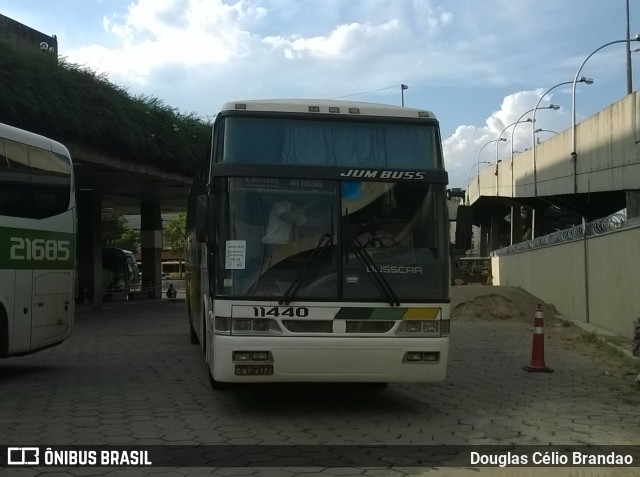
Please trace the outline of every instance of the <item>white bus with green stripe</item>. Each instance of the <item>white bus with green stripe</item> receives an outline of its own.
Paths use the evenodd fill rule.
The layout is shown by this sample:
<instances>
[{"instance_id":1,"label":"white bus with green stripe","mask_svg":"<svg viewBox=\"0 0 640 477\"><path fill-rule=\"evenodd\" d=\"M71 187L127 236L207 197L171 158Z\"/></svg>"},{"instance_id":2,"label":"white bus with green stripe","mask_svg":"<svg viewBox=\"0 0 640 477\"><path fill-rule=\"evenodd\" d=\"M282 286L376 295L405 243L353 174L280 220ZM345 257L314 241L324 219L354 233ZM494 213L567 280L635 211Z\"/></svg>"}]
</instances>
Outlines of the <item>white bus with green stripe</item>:
<instances>
[{"instance_id":1,"label":"white bus with green stripe","mask_svg":"<svg viewBox=\"0 0 640 477\"><path fill-rule=\"evenodd\" d=\"M427 110L345 101L311 100L285 100L281 101L239 101L225 104L214 124L212 136L189 197L186 252L188 313L192 343L199 343L205 355L212 385L227 382L435 382L445 380L449 346L450 287L449 228L446 204L447 175L444 166L438 120Z\"/></svg>"},{"instance_id":2,"label":"white bus with green stripe","mask_svg":"<svg viewBox=\"0 0 640 477\"><path fill-rule=\"evenodd\" d=\"M71 335L74 315L75 243L76 230L73 170L69 152L62 144L39 135L0 123L0 357L25 355L59 344Z\"/></svg>"}]
</instances>

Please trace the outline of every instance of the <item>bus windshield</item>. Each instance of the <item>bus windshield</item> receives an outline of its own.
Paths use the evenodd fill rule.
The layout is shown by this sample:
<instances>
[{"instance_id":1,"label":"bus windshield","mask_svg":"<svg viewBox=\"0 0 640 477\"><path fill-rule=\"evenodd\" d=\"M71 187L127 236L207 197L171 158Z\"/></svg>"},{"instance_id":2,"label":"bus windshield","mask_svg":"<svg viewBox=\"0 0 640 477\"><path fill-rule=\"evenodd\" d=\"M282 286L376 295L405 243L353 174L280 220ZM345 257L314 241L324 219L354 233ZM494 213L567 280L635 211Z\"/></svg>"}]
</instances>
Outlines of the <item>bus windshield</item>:
<instances>
[{"instance_id":1,"label":"bus windshield","mask_svg":"<svg viewBox=\"0 0 640 477\"><path fill-rule=\"evenodd\" d=\"M298 165L358 167L402 169L406 168L435 169L444 168L438 144L437 127L430 124L394 123L338 120L331 121L295 118L274 118L230 117L224 119L224 148L220 162L241 164Z\"/></svg>"},{"instance_id":2,"label":"bus windshield","mask_svg":"<svg viewBox=\"0 0 640 477\"><path fill-rule=\"evenodd\" d=\"M444 186L418 182L344 181L249 177L219 179L219 186L227 200L220 201L219 216L219 254L217 262L217 294L226 297L278 300L287 302L294 298L310 300L336 300L406 302L442 299L448 297L448 280L447 273L448 247L441 232L446 226L443 208Z\"/></svg>"}]
</instances>

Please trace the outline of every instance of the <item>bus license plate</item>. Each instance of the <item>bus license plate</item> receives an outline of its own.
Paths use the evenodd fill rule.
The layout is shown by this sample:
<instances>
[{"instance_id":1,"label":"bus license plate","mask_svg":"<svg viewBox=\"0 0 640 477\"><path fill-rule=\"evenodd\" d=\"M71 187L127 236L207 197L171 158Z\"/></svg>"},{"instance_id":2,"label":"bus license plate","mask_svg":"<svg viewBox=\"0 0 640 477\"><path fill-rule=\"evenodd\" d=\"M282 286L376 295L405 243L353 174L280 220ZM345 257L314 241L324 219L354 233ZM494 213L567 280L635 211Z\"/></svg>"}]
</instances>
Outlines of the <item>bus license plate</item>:
<instances>
[{"instance_id":1,"label":"bus license plate","mask_svg":"<svg viewBox=\"0 0 640 477\"><path fill-rule=\"evenodd\" d=\"M248 364L235 364L235 376L262 376L273 375L274 367L273 369L273 364L256 365Z\"/></svg>"}]
</instances>

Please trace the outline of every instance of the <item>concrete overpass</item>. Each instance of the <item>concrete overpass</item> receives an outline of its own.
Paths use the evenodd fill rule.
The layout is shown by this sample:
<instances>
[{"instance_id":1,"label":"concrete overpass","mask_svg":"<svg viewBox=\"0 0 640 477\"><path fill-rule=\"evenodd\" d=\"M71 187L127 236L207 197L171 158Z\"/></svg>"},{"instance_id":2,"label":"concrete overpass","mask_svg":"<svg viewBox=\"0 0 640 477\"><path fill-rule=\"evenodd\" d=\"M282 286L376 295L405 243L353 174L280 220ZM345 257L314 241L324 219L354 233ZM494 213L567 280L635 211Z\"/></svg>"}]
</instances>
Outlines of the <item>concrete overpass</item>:
<instances>
[{"instance_id":1,"label":"concrete overpass","mask_svg":"<svg viewBox=\"0 0 640 477\"><path fill-rule=\"evenodd\" d=\"M626 208L629 217L640 217L640 93L636 91L577 125L575 129L576 147L573 155L573 128L568 129L535 147L514 156L502 156L498 163L486 167L470 182L467 193L467 202L473 209L474 224L481 227L481 253L486 256L487 252L522 240L522 206L531 211L533 237L551 232L545 228L544 210L552 204L592 220Z\"/></svg>"},{"instance_id":2,"label":"concrete overpass","mask_svg":"<svg viewBox=\"0 0 640 477\"><path fill-rule=\"evenodd\" d=\"M194 151L203 151L210 127L196 119L178 114L158 101L147 101L134 98L98 76L59 64L57 37L45 34L0 14L0 46L12 67L7 70L9 84L24 86L24 94L5 97L0 108L0 122L38 133L62 143L69 149L74 165L78 219L78 286L83 298L98 306L102 300L102 210L115 209L118 214L141 214L142 280L152 296L161 297L161 286L162 212L184 211L191 181L187 176L195 160ZM47 101L60 96L66 101Z\"/></svg>"},{"instance_id":3,"label":"concrete overpass","mask_svg":"<svg viewBox=\"0 0 640 477\"><path fill-rule=\"evenodd\" d=\"M99 307L102 302L102 210L115 209L118 214L141 214L141 242L142 282L151 297L161 298L161 278L162 222L161 213L185 211L188 193L193 178L142 162L126 161L79 143L66 143L74 163L78 217L78 284L81 297Z\"/></svg>"}]
</instances>

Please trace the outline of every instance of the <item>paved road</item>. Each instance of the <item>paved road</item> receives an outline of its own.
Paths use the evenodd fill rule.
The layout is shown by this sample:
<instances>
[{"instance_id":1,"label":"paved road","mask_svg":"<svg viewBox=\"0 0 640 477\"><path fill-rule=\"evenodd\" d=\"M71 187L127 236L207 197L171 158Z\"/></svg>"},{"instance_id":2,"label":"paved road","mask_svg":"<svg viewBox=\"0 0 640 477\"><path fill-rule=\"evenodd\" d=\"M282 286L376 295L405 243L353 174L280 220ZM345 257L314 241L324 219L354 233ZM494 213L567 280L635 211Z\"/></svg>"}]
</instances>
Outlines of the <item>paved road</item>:
<instances>
[{"instance_id":1,"label":"paved road","mask_svg":"<svg viewBox=\"0 0 640 477\"><path fill-rule=\"evenodd\" d=\"M59 346L30 356L0 360L0 444L7 445L242 445L349 445L410 445L549 444L640 445L640 395L633 364L585 339L574 329L548 321L546 329L546 362L556 372L530 374L521 370L531 357L531 320L520 318L498 320L460 317L454 321L448 380L439 384L393 384L384 390L363 386L318 385L244 386L217 391L210 390L205 366L198 347L189 343L184 300L167 300L110 304L102 310L78 310L73 338ZM426 469L265 469L245 468L213 469L185 468L168 470L158 467L143 469L84 468L56 469L52 476L81 475L213 475L253 475L267 477L282 475L362 475L374 477L432 474ZM0 475L41 475L36 469L0 469ZM474 470L444 469L445 475L479 475ZM578 474L559 474L563 469L548 469L543 475L593 475L580 469ZM511 470L510 475L532 475L522 470ZM614 475L613 469L595 475ZM494 475L506 469L488 469Z\"/></svg>"}]
</instances>

